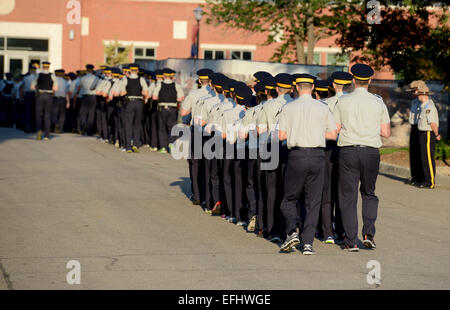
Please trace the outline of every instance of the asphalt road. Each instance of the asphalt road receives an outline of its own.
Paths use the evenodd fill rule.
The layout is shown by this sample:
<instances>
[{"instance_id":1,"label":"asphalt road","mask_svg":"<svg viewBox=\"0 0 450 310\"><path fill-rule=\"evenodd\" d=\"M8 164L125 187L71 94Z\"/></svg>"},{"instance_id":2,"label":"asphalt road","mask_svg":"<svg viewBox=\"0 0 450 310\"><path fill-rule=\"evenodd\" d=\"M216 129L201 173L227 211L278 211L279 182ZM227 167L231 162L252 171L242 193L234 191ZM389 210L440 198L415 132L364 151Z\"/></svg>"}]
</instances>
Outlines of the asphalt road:
<instances>
[{"instance_id":1,"label":"asphalt road","mask_svg":"<svg viewBox=\"0 0 450 310\"><path fill-rule=\"evenodd\" d=\"M420 190L406 185L398 178L379 176L377 187L380 204L376 238L377 249L350 253L343 252L337 245L325 245L316 240L314 244L317 255L304 256L299 253L279 254L277 246L217 217L208 216L201 211L200 207L191 205L187 197L190 188L186 161L173 159L168 155L143 150L140 154L125 154L110 145L99 143L96 139L69 134L57 135L50 141L36 141L32 135L26 135L13 129L0 128L0 289L450 289L450 248L446 240L450 235L450 188L439 186L434 190ZM381 283L379 287L366 283L367 263L371 260L378 260L381 267ZM70 270L65 267L69 260L79 260L81 267L81 284L69 285L65 278Z\"/></svg>"}]
</instances>

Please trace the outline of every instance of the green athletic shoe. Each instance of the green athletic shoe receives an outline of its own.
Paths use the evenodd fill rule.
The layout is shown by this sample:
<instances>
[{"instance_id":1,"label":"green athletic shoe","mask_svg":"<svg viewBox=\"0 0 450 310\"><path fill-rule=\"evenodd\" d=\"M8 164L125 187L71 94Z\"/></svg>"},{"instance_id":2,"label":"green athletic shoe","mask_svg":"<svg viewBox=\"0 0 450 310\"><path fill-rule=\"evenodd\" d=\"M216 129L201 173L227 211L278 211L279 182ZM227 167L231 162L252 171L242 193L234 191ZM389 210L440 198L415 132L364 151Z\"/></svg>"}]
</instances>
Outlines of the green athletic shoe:
<instances>
[{"instance_id":1,"label":"green athletic shoe","mask_svg":"<svg viewBox=\"0 0 450 310\"><path fill-rule=\"evenodd\" d=\"M171 143L167 145L169 146L168 147L171 154L174 147L174 145L175 144Z\"/></svg>"},{"instance_id":2,"label":"green athletic shoe","mask_svg":"<svg viewBox=\"0 0 450 310\"><path fill-rule=\"evenodd\" d=\"M134 151L130 150L125 151L128 153L134 153L132 152Z\"/></svg>"},{"instance_id":3,"label":"green athletic shoe","mask_svg":"<svg viewBox=\"0 0 450 310\"><path fill-rule=\"evenodd\" d=\"M134 153L139 153L139 149L135 146L134 147L133 145L132 150Z\"/></svg>"},{"instance_id":4,"label":"green athletic shoe","mask_svg":"<svg viewBox=\"0 0 450 310\"><path fill-rule=\"evenodd\" d=\"M159 153L163 153L163 154L167 153L167 150L164 148L162 148L158 150Z\"/></svg>"},{"instance_id":5,"label":"green athletic shoe","mask_svg":"<svg viewBox=\"0 0 450 310\"><path fill-rule=\"evenodd\" d=\"M39 130L37 133L36 139L39 141L42 140L42 130Z\"/></svg>"},{"instance_id":6,"label":"green athletic shoe","mask_svg":"<svg viewBox=\"0 0 450 310\"><path fill-rule=\"evenodd\" d=\"M154 152L157 152L158 150L158 148L157 147L153 147L149 146L149 149Z\"/></svg>"}]
</instances>

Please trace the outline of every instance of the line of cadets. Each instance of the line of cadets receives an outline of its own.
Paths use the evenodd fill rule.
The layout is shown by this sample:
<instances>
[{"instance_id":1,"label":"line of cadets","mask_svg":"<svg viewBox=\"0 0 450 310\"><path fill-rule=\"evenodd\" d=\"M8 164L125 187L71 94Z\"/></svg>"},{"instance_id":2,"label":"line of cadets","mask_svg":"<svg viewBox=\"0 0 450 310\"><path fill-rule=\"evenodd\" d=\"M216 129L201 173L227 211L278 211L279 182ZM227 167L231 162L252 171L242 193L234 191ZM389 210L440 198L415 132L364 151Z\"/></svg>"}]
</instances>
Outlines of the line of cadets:
<instances>
[{"instance_id":1,"label":"line of cadets","mask_svg":"<svg viewBox=\"0 0 450 310\"><path fill-rule=\"evenodd\" d=\"M338 202L338 169L337 162L339 149L336 142L337 134L336 125L332 113L340 96L352 91L352 81L356 75L345 72L336 72L327 80L318 80L309 74L280 74L273 76L267 72L255 72L254 82L248 85L207 69L197 71L199 88L192 90L181 104L181 115L191 126L191 156L188 161L192 193L191 200L194 205L201 205L205 213L220 216L225 220L243 227L275 243L285 242L281 245L281 251L290 252L300 243L297 232L302 232L303 254L314 254L311 246L315 235L328 244L334 244L336 240L348 251L358 251L354 233L356 210L356 201L351 201L349 216L352 220L348 224L352 231L351 240L346 235ZM367 190L367 196L363 195L364 215L368 215L364 220L364 245L369 248L375 248L373 237L378 202L371 205L366 203L365 196L375 197L374 186ZM278 144L280 120L286 107L293 107L289 103L309 99L314 100L310 111L293 114L305 119L291 119L282 141ZM290 157L298 150L309 153L307 157L314 158L316 149L320 156L318 161L312 163L308 162L307 167L319 166L315 173L305 170L294 172L298 166L288 167L296 161ZM377 110L383 119L373 121L380 145L380 121L389 124L389 116L381 97L368 93ZM269 164L272 158L261 155L263 149L269 152L274 148L279 148L279 159L274 167L261 169L262 164ZM355 70L366 82L374 72L370 67L356 64ZM378 167L367 174L367 179L374 185L378 171ZM309 87L304 96L299 96L297 85ZM202 146L217 155L209 156L202 152ZM357 184L352 184L351 194L357 193ZM360 181L353 176L349 176L353 183ZM311 147L296 147L304 142ZM304 139L298 144L291 141ZM291 194L294 198L286 202ZM307 133L300 137L302 130ZM284 120L283 127L289 122ZM321 182L314 183L315 178ZM316 111L321 106L322 110ZM320 123L323 118L325 123Z\"/></svg>"},{"instance_id":2,"label":"line of cadets","mask_svg":"<svg viewBox=\"0 0 450 310\"><path fill-rule=\"evenodd\" d=\"M1 94L0 122L2 126L14 126L28 133L37 131L37 140L49 140L51 132L75 132L90 136L97 132L100 141L112 144L129 153L138 152L141 145L146 145L153 151L167 153L173 145L174 137L170 137L170 130L177 122L177 106L183 99L183 91L179 85L174 83L175 72L168 68L154 71L140 70L137 64L126 65L121 69L102 66L100 70L94 71L94 65L86 64L86 70L78 70L76 74L72 72L66 74L64 69L55 70L54 73L50 72L50 63L43 61L41 71L38 65L32 63L27 74L14 79L10 73L6 73L6 80L0 82Z\"/></svg>"},{"instance_id":3,"label":"line of cadets","mask_svg":"<svg viewBox=\"0 0 450 310\"><path fill-rule=\"evenodd\" d=\"M303 254L313 254L312 243L315 235L331 245L340 240L348 250L357 251L355 226L357 231L356 200L351 196L350 220L345 220L340 211L338 192L343 196L350 192L353 196L357 189L338 190L338 183L347 183L338 178L338 147L332 133L336 125L331 125L330 116L341 96L352 90L352 80L359 75L361 80L368 80L374 72L369 66L353 65L352 73L336 72L327 80L319 80L308 74L279 74L275 76L261 71L254 74L255 80L251 85L231 79L222 74L206 69L197 71L199 88L191 91L185 99L181 87L174 83L175 72L168 68L154 72L142 70L135 63L121 69L104 67L95 73L93 65L87 65L85 70L67 74L63 70L49 71L50 63L44 62L40 74L33 66L23 79L22 86L24 96L23 129L27 132L38 131L37 140L48 139L53 125L57 131L76 130L83 135L93 135L97 129L101 141L108 142L130 153L139 151L139 147L147 143L152 151L171 152L176 138L170 134L172 127L177 124L178 106L181 102L180 115L191 124L191 157L188 161L190 174L193 204L202 206L206 214L217 215L275 243L285 240L280 249L289 252L300 242L297 235L298 229L302 234ZM370 248L376 248L373 239L378 200L373 192L378 170L378 165L361 184L370 183L367 193L363 193L364 245ZM306 99L297 92L306 85L310 85L305 94L319 99L310 111L291 113L297 117L309 116L303 120L288 121L283 112L288 103ZM307 167L319 164L320 185L311 187L311 176L305 179L309 171L298 171L299 164L293 165L307 151L310 159L316 157L316 148L319 161L306 163ZM363 145L346 145L364 148L360 156L372 156L372 149L381 146L378 128L378 138ZM203 147L209 145L211 151L223 156L204 156ZM385 123L390 121L383 103L381 114ZM271 154L279 153L279 161L263 155L265 150ZM285 135L280 143L281 123L294 128L283 128ZM369 93L377 109L381 99ZM322 117L326 120L324 127L314 128ZM36 97L35 124L31 115ZM285 184L304 184L298 188L291 188ZM354 170L348 178L357 182ZM301 152L300 157L290 158L297 152ZM373 196L377 203L367 203ZM287 202L288 194L296 198ZM328 108L315 111L319 105ZM379 125L379 120L374 120L375 128ZM4 91L7 82L3 82L1 86ZM310 144L316 147L297 147ZM19 119L16 112L13 123ZM308 133L300 136L299 131ZM261 169L263 164L270 168Z\"/></svg>"}]
</instances>

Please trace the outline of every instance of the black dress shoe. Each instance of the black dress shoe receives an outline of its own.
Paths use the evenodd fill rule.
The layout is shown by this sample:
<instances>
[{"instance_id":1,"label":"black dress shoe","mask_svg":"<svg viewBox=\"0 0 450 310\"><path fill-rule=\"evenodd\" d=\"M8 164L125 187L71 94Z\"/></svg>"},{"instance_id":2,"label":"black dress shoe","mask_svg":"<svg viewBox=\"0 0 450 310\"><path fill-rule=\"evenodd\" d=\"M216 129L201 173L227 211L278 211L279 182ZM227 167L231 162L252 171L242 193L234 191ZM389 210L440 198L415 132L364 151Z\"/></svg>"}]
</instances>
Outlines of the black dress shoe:
<instances>
[{"instance_id":1,"label":"black dress shoe","mask_svg":"<svg viewBox=\"0 0 450 310\"><path fill-rule=\"evenodd\" d=\"M193 200L192 203L194 205L200 205L201 204L200 200Z\"/></svg>"},{"instance_id":2,"label":"black dress shoe","mask_svg":"<svg viewBox=\"0 0 450 310\"><path fill-rule=\"evenodd\" d=\"M409 180L404 181L404 184L410 185L414 185L412 184L416 181L412 179L407 179Z\"/></svg>"},{"instance_id":3,"label":"black dress shoe","mask_svg":"<svg viewBox=\"0 0 450 310\"><path fill-rule=\"evenodd\" d=\"M416 185L419 188L429 189L433 188L431 183L429 182L421 182Z\"/></svg>"}]
</instances>

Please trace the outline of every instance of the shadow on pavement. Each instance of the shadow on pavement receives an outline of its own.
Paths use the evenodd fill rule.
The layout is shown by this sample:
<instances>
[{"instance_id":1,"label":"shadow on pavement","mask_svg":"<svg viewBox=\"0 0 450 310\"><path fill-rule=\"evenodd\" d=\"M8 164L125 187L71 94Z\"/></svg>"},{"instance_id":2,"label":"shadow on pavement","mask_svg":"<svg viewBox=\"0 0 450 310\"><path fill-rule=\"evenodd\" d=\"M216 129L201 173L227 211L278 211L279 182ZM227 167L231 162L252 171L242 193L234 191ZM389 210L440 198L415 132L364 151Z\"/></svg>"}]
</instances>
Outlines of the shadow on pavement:
<instances>
[{"instance_id":1,"label":"shadow on pavement","mask_svg":"<svg viewBox=\"0 0 450 310\"><path fill-rule=\"evenodd\" d=\"M187 198L191 198L190 197L192 194L190 183L190 179L186 177L180 177L180 180L171 183L170 186L179 186L181 191L185 194Z\"/></svg>"}]
</instances>

